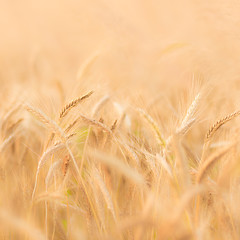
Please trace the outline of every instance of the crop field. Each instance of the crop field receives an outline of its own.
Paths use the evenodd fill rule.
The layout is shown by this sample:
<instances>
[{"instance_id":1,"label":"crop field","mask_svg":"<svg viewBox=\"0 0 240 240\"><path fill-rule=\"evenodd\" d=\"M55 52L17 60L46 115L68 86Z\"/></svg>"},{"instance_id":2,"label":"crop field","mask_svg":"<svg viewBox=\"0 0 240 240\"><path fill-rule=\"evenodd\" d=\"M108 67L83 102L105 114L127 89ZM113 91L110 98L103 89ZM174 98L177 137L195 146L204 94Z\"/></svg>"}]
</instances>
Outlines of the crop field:
<instances>
[{"instance_id":1,"label":"crop field","mask_svg":"<svg viewBox=\"0 0 240 240\"><path fill-rule=\"evenodd\" d=\"M233 0L184 0L180 1L174 0L94 0L90 1L76 0L0 0L0 204L0 240L219 240L240 239L240 41L240 2Z\"/></svg>"}]
</instances>

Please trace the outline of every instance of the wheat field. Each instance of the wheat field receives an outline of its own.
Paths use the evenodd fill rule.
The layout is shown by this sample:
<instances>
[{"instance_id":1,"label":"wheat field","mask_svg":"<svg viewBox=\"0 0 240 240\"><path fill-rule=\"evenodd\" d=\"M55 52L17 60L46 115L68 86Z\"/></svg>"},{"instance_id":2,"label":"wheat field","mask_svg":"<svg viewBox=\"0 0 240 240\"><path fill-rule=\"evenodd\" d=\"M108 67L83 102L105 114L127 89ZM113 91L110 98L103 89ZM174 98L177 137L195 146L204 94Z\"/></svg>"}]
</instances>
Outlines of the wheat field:
<instances>
[{"instance_id":1,"label":"wheat field","mask_svg":"<svg viewBox=\"0 0 240 240\"><path fill-rule=\"evenodd\" d=\"M10 1L0 0L0 204L0 239L7 240L125 240L179 240L240 239L240 67L240 2L232 0L184 0L180 1L108 0L79 1L73 0L20 0Z\"/></svg>"}]
</instances>

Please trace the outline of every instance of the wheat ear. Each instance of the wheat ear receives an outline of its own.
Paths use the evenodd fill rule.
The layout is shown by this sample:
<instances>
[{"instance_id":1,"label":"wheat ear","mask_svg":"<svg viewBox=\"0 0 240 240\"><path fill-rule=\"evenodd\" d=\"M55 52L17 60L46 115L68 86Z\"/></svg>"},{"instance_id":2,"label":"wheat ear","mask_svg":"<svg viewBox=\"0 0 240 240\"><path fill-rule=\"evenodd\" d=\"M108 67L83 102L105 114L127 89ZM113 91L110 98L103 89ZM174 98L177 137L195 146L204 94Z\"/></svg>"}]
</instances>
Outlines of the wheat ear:
<instances>
[{"instance_id":1,"label":"wheat ear","mask_svg":"<svg viewBox=\"0 0 240 240\"><path fill-rule=\"evenodd\" d=\"M203 147L201 161L203 161L205 159L206 151L209 145L209 142L210 140L220 127L226 123L239 115L240 115L240 111L237 111L233 113L228 115L221 119L220 119L213 124L208 131L205 137L205 139Z\"/></svg>"},{"instance_id":2,"label":"wheat ear","mask_svg":"<svg viewBox=\"0 0 240 240\"><path fill-rule=\"evenodd\" d=\"M26 105L26 109L33 114L42 122L52 130L52 131L60 136L62 141L63 141L64 145L69 153L76 169L77 173L80 174L77 163L76 162L75 158L71 150L67 141L67 137L64 132L54 121L47 117L44 113L37 109L35 109L32 107L28 105Z\"/></svg>"},{"instance_id":3,"label":"wheat ear","mask_svg":"<svg viewBox=\"0 0 240 240\"><path fill-rule=\"evenodd\" d=\"M201 99L202 94L200 93L198 93L195 97L188 109L186 114L180 125L176 130L176 134L180 136L183 135L185 135L189 130L196 120L196 119L194 116L196 112L198 106ZM170 135L166 141L166 143L168 146L171 142L173 138L172 134L171 137Z\"/></svg>"},{"instance_id":4,"label":"wheat ear","mask_svg":"<svg viewBox=\"0 0 240 240\"><path fill-rule=\"evenodd\" d=\"M29 112L31 113L40 121L53 132L59 136L64 143L66 139L66 136L62 129L60 128L56 122L51 119L44 113L40 110L32 107L33 106L27 105L25 105L25 109Z\"/></svg>"},{"instance_id":5,"label":"wheat ear","mask_svg":"<svg viewBox=\"0 0 240 240\"><path fill-rule=\"evenodd\" d=\"M61 119L66 116L71 109L79 104L79 103L88 98L93 94L93 91L90 91L90 92L83 96L71 101L71 102L64 106L61 112L60 113L59 118Z\"/></svg>"},{"instance_id":6,"label":"wheat ear","mask_svg":"<svg viewBox=\"0 0 240 240\"><path fill-rule=\"evenodd\" d=\"M186 126L187 126L192 122L194 118L194 113L195 115L198 106L201 99L201 93L198 93L196 96L188 109L186 114L178 130L178 131L180 134L183 129L185 134L186 131ZM189 130L189 127L188 128Z\"/></svg>"},{"instance_id":7,"label":"wheat ear","mask_svg":"<svg viewBox=\"0 0 240 240\"><path fill-rule=\"evenodd\" d=\"M208 141L215 133L220 127L229 121L236 117L240 115L240 111L237 111L233 113L228 115L214 123L208 131L206 135L205 141Z\"/></svg>"},{"instance_id":8,"label":"wheat ear","mask_svg":"<svg viewBox=\"0 0 240 240\"><path fill-rule=\"evenodd\" d=\"M93 119L91 119L81 114L80 115L80 119L81 119L87 123L91 125L97 126L98 127L105 131L106 131L111 134L112 134L112 133L111 129L110 129L104 124L100 122Z\"/></svg>"},{"instance_id":9,"label":"wheat ear","mask_svg":"<svg viewBox=\"0 0 240 240\"><path fill-rule=\"evenodd\" d=\"M79 118L78 118L75 120L67 126L64 130L65 133L68 133L76 124L79 120Z\"/></svg>"}]
</instances>

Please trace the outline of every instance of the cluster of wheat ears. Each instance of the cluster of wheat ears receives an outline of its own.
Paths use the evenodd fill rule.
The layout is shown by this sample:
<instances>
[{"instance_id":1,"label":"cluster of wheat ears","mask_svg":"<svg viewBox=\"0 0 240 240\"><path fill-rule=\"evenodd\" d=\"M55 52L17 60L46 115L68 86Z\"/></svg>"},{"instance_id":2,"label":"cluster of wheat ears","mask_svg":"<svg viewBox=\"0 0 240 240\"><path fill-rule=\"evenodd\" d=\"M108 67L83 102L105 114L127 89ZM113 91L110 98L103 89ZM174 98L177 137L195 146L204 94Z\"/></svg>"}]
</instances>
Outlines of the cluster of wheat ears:
<instances>
[{"instance_id":1,"label":"cluster of wheat ears","mask_svg":"<svg viewBox=\"0 0 240 240\"><path fill-rule=\"evenodd\" d=\"M160 121L161 114L155 106L159 99L150 102L149 106L144 108L121 104L113 96L107 95L98 96L97 91L86 91L79 97L64 104L58 115L51 116L33 105L26 102L13 104L1 113L1 133L0 156L1 169L0 210L0 239L152 239L240 239L240 223L239 154L238 148L239 138L237 130L229 136L227 126L237 121L240 111L236 111L214 121L206 129L206 122L199 133L196 128L200 122L198 111L201 104L206 101L207 94L204 88L200 88L186 106L181 117L174 124L174 128L165 130ZM196 140L198 148L193 147Z\"/></svg>"}]
</instances>

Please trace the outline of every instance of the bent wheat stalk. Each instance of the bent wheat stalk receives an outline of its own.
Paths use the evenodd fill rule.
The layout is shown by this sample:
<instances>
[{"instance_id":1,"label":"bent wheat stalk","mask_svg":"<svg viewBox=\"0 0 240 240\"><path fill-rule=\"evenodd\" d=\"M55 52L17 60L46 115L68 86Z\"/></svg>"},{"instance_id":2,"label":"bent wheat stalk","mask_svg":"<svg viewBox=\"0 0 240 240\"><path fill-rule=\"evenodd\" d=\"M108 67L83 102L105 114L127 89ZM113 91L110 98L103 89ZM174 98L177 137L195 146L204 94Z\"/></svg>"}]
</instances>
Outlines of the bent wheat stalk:
<instances>
[{"instance_id":1,"label":"bent wheat stalk","mask_svg":"<svg viewBox=\"0 0 240 240\"><path fill-rule=\"evenodd\" d=\"M40 170L42 167L46 162L49 157L55 152L59 150L64 148L65 146L65 144L63 143L59 143L61 144L55 145L54 146L49 148L48 150L44 152L38 163L37 171L36 173L35 182L32 195L32 200L33 200L36 190L38 179L38 175L39 177Z\"/></svg>"},{"instance_id":2,"label":"bent wheat stalk","mask_svg":"<svg viewBox=\"0 0 240 240\"><path fill-rule=\"evenodd\" d=\"M0 144L0 154L4 149L13 139L15 135L15 133L12 134L7 138Z\"/></svg>"},{"instance_id":3,"label":"bent wheat stalk","mask_svg":"<svg viewBox=\"0 0 240 240\"><path fill-rule=\"evenodd\" d=\"M98 57L100 54L99 50L98 52L97 50L96 52L91 55L91 56L87 58L85 62L84 62L80 68L77 73L77 80L79 80L83 78L83 76L85 76L88 72L92 65Z\"/></svg>"},{"instance_id":4,"label":"bent wheat stalk","mask_svg":"<svg viewBox=\"0 0 240 240\"><path fill-rule=\"evenodd\" d=\"M200 164L200 168L199 170L196 178L196 182L198 183L202 182L202 181L206 175L209 170L217 161L218 160L229 152L229 150L233 148L236 144L237 143L235 143L228 146L217 152L212 154L208 159L206 159L202 165L202 167Z\"/></svg>"},{"instance_id":5,"label":"bent wheat stalk","mask_svg":"<svg viewBox=\"0 0 240 240\"><path fill-rule=\"evenodd\" d=\"M94 118L96 117L98 113L105 104L109 101L110 97L107 95L105 96L101 99L100 100L95 106L93 110L92 111L92 117Z\"/></svg>"}]
</instances>

